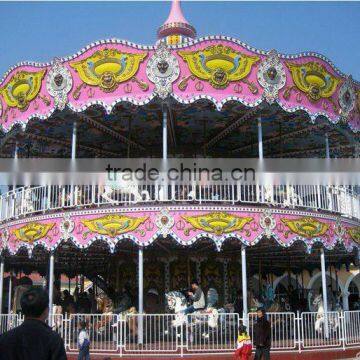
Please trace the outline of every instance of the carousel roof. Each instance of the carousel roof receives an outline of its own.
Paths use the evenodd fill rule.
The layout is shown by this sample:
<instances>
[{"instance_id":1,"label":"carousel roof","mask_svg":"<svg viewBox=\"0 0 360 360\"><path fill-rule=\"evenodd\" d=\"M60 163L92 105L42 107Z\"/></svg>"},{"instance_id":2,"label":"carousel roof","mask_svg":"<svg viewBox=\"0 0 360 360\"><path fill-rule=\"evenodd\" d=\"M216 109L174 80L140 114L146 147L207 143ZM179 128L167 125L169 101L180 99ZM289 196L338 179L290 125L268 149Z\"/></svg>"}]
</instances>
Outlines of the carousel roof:
<instances>
[{"instance_id":1,"label":"carousel roof","mask_svg":"<svg viewBox=\"0 0 360 360\"><path fill-rule=\"evenodd\" d=\"M175 153L186 155L191 147L203 149L203 154L235 156L252 156L253 142L249 135L255 126L254 117L262 117L267 128L264 132L265 142L272 156L303 156L299 148L318 156L319 138L325 131L330 135L336 131L331 145L339 152L338 156L348 156L358 139L356 133L360 128L360 83L340 71L324 56L314 53L291 55L279 54L275 50L265 51L254 48L236 39L224 36L211 36L194 39L196 32L183 16L179 1L174 1L168 18L158 31L160 41L153 46L144 46L117 39L102 40L88 45L72 56L55 59L50 63L20 63L9 69L0 81L0 125L4 133L20 126L24 131L22 136L31 140L36 151L36 141L40 141L38 152L44 154L65 156L69 144L61 143L59 136L69 133L72 120L78 117L93 126L79 147L79 155L89 156L89 152L106 156L123 156L129 146L136 151L131 154L141 155L145 147L155 157L159 142L162 104L166 101L174 121L172 135L179 148ZM109 141L100 150L92 146L104 131L111 134ZM2 157L7 155L6 146L14 146L3 137L1 145ZM127 136L129 119L132 123L132 137ZM303 139L309 130L312 137ZM313 125L306 124L305 120L313 121ZM226 143L221 141L226 135ZM119 137L124 141L119 145ZM276 142L272 138L283 139Z\"/></svg>"}]
</instances>

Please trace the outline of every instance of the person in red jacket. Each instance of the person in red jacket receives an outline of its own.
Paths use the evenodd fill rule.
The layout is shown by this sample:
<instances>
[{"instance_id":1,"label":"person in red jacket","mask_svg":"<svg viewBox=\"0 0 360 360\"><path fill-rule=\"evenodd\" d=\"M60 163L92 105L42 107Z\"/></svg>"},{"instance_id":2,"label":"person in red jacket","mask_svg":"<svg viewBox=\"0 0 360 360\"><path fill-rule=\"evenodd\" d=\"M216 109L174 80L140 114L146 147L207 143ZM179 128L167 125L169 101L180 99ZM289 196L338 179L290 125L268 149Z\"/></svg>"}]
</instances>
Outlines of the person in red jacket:
<instances>
[{"instance_id":1,"label":"person in red jacket","mask_svg":"<svg viewBox=\"0 0 360 360\"><path fill-rule=\"evenodd\" d=\"M252 345L251 340L249 335L247 334L246 329L243 325L240 329L239 327L239 333L237 343L237 349L235 353L235 359L238 360L249 360L252 352Z\"/></svg>"}]
</instances>

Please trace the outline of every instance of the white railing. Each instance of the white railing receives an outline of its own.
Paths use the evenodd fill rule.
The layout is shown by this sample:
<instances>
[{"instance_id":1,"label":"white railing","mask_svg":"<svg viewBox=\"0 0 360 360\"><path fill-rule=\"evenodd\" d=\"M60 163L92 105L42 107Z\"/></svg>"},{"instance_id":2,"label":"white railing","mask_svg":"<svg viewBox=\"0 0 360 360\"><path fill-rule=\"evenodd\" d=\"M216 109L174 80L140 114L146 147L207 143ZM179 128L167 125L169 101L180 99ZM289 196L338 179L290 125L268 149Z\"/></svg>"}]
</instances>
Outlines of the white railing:
<instances>
[{"instance_id":1,"label":"white railing","mask_svg":"<svg viewBox=\"0 0 360 360\"><path fill-rule=\"evenodd\" d=\"M267 318L270 322L271 326L271 350L286 350L295 349L297 345L297 334L296 317L295 313L285 312L278 313L267 313ZM249 327L249 334L252 339L253 337L254 326L257 320L257 313L248 313L249 321L248 320Z\"/></svg>"},{"instance_id":2,"label":"white railing","mask_svg":"<svg viewBox=\"0 0 360 360\"><path fill-rule=\"evenodd\" d=\"M129 314L125 316L110 314L73 314L69 316L54 315L52 328L59 333L64 340L67 351L75 354L78 350L78 337L81 322L85 322L90 336L90 348L92 353L100 354L135 355L171 355L182 356L186 354L210 354L236 351L240 320L237 314L214 314L181 316L172 314ZM343 348L360 346L360 311L346 311L344 312L328 312L327 317L328 326L325 330L325 318L313 312L305 312L298 316L293 313L268 313L267 317L271 324L272 351L304 351L318 349ZM10 330L22 323L24 317L15 314L5 315L0 315L0 334ZM253 338L253 331L256 320L256 314L248 314L249 334Z\"/></svg>"},{"instance_id":3,"label":"white railing","mask_svg":"<svg viewBox=\"0 0 360 360\"><path fill-rule=\"evenodd\" d=\"M0 314L0 335L10 330L19 325L19 316L15 314Z\"/></svg>"},{"instance_id":4,"label":"white railing","mask_svg":"<svg viewBox=\"0 0 360 360\"><path fill-rule=\"evenodd\" d=\"M186 332L186 348L188 352L214 352L235 351L237 347L237 343L239 320L238 314L214 313L216 314L210 314L202 315L192 314L188 316Z\"/></svg>"},{"instance_id":5,"label":"white railing","mask_svg":"<svg viewBox=\"0 0 360 360\"><path fill-rule=\"evenodd\" d=\"M123 334L122 340L124 345L124 350L128 353L135 353L139 354L150 353L176 353L180 348L180 344L182 340L182 329L173 324L176 320L176 316L172 314L148 314L144 315L138 314L129 314L122 318L121 326L122 325L121 335Z\"/></svg>"},{"instance_id":6,"label":"white railing","mask_svg":"<svg viewBox=\"0 0 360 360\"><path fill-rule=\"evenodd\" d=\"M0 196L0 220L3 221L21 216L69 208L82 208L106 205L126 205L139 203L186 202L209 203L217 202L235 204L264 204L282 207L310 209L328 211L359 219L360 215L360 208L359 195L350 187L338 187L309 185L287 186L282 185L273 186L248 185L233 183L224 185L214 184L171 184L167 186L161 185L129 185L115 189L97 185L21 187Z\"/></svg>"},{"instance_id":7,"label":"white railing","mask_svg":"<svg viewBox=\"0 0 360 360\"><path fill-rule=\"evenodd\" d=\"M344 312L344 318L345 338L345 344L348 345L360 345L360 311L348 311Z\"/></svg>"},{"instance_id":8,"label":"white railing","mask_svg":"<svg viewBox=\"0 0 360 360\"><path fill-rule=\"evenodd\" d=\"M120 342L118 329L119 317L114 314L71 314L68 319L67 330L67 341L65 341L70 351L78 351L79 348L78 343L78 337L83 321L86 325L86 327L89 331L90 341L90 350L94 352L117 352Z\"/></svg>"},{"instance_id":9,"label":"white railing","mask_svg":"<svg viewBox=\"0 0 360 360\"><path fill-rule=\"evenodd\" d=\"M301 314L302 318L301 324L302 326L302 344L304 349L309 348L319 348L340 347L343 339L343 333L342 335L343 327L341 321L341 314L338 312L328 312L327 317L314 312L305 312ZM327 320L327 327L326 324L326 318Z\"/></svg>"}]
</instances>

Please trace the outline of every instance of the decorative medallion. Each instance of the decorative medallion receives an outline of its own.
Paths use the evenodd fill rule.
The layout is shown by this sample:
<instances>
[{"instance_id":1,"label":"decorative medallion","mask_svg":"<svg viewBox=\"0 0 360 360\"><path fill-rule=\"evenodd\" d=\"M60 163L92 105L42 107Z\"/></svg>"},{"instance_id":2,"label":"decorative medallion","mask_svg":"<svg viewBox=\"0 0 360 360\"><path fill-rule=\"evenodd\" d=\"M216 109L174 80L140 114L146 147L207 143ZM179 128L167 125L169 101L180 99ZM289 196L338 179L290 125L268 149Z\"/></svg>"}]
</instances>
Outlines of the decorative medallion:
<instances>
[{"instance_id":1,"label":"decorative medallion","mask_svg":"<svg viewBox=\"0 0 360 360\"><path fill-rule=\"evenodd\" d=\"M49 72L47 76L46 83L47 90L54 99L55 106L60 110L64 109L68 101L67 95L70 91L72 87L73 83L72 77L70 71L63 65L59 59L55 58L52 67Z\"/></svg>"},{"instance_id":2,"label":"decorative medallion","mask_svg":"<svg viewBox=\"0 0 360 360\"><path fill-rule=\"evenodd\" d=\"M231 47L220 44L210 46L202 50L192 51L179 51L178 54L187 62L190 72L199 79L209 81L212 86L217 89L223 89L227 87L230 82L239 81L245 78L249 75L254 64L259 61L259 57L247 55L234 50Z\"/></svg>"},{"instance_id":3,"label":"decorative medallion","mask_svg":"<svg viewBox=\"0 0 360 360\"><path fill-rule=\"evenodd\" d=\"M340 79L329 73L324 66L316 62L308 62L303 64L287 63L287 65L291 73L294 82L297 88L304 93L305 93L310 101L315 102L322 98L330 98L334 94L339 83Z\"/></svg>"},{"instance_id":4,"label":"decorative medallion","mask_svg":"<svg viewBox=\"0 0 360 360\"><path fill-rule=\"evenodd\" d=\"M344 226L342 225L341 220L340 218L337 218L336 223L334 225L334 233L337 235L338 239L342 241L344 237L346 234L346 230Z\"/></svg>"},{"instance_id":5,"label":"decorative medallion","mask_svg":"<svg viewBox=\"0 0 360 360\"><path fill-rule=\"evenodd\" d=\"M6 248L8 244L9 236L10 236L8 228L4 228L2 231L1 236L2 249L5 249Z\"/></svg>"},{"instance_id":6,"label":"decorative medallion","mask_svg":"<svg viewBox=\"0 0 360 360\"><path fill-rule=\"evenodd\" d=\"M135 80L139 81L134 77L138 70L140 64L146 57L148 53L125 53L113 48L107 48L96 51L94 54L87 58L70 64L78 73L80 78L85 84L99 87L106 92L112 92L117 89L118 85L133 78Z\"/></svg>"},{"instance_id":7,"label":"decorative medallion","mask_svg":"<svg viewBox=\"0 0 360 360\"><path fill-rule=\"evenodd\" d=\"M205 231L210 233L214 233L219 236L220 235L236 231L241 231L245 225L253 221L253 217L242 217L224 212L213 212L208 214L193 216L181 216L185 221L189 223L196 229Z\"/></svg>"},{"instance_id":8,"label":"decorative medallion","mask_svg":"<svg viewBox=\"0 0 360 360\"><path fill-rule=\"evenodd\" d=\"M356 96L353 84L352 77L348 76L346 80L340 88L339 93L339 101L341 117L345 120L347 119L351 111L354 109L356 101Z\"/></svg>"},{"instance_id":9,"label":"decorative medallion","mask_svg":"<svg viewBox=\"0 0 360 360\"><path fill-rule=\"evenodd\" d=\"M354 228L349 228L347 231L350 236L353 240L355 242L359 245L360 245L360 227L352 227Z\"/></svg>"},{"instance_id":10,"label":"decorative medallion","mask_svg":"<svg viewBox=\"0 0 360 360\"><path fill-rule=\"evenodd\" d=\"M165 99L172 91L172 83L179 77L180 71L178 61L176 57L167 49L165 43L161 42L157 49L155 53L149 60L146 67L146 73L150 81L155 84L155 92L161 99Z\"/></svg>"},{"instance_id":11,"label":"decorative medallion","mask_svg":"<svg viewBox=\"0 0 360 360\"><path fill-rule=\"evenodd\" d=\"M276 225L276 221L270 209L265 209L261 215L260 218L260 225L263 230L266 237L269 238L271 237L274 229L275 229Z\"/></svg>"},{"instance_id":12,"label":"decorative medallion","mask_svg":"<svg viewBox=\"0 0 360 360\"><path fill-rule=\"evenodd\" d=\"M114 237L121 234L136 230L138 227L148 219L148 217L132 217L124 215L119 215L109 215L94 219L90 220L83 220L81 221L91 232L109 236Z\"/></svg>"},{"instance_id":13,"label":"decorative medallion","mask_svg":"<svg viewBox=\"0 0 360 360\"><path fill-rule=\"evenodd\" d=\"M160 213L156 218L155 223L159 229L160 234L164 237L167 237L172 227L174 226L175 222L174 218L171 216L168 210L163 208L160 212Z\"/></svg>"},{"instance_id":14,"label":"decorative medallion","mask_svg":"<svg viewBox=\"0 0 360 360\"><path fill-rule=\"evenodd\" d=\"M4 87L0 88L0 94L3 95L5 103L11 108L17 107L21 111L25 111L29 108L29 103L36 98L40 91L42 83L42 80L46 72L46 68L37 72L20 71L14 74L9 81Z\"/></svg>"},{"instance_id":15,"label":"decorative medallion","mask_svg":"<svg viewBox=\"0 0 360 360\"><path fill-rule=\"evenodd\" d=\"M264 89L264 96L268 103L271 104L277 99L279 90L285 86L286 82L286 76L285 69L283 65L280 60L279 56L276 50L271 50L267 58L260 63L259 68L257 75L258 81Z\"/></svg>"},{"instance_id":16,"label":"decorative medallion","mask_svg":"<svg viewBox=\"0 0 360 360\"><path fill-rule=\"evenodd\" d=\"M290 220L292 219L282 218L281 220L293 233L297 234L306 238L312 238L324 235L329 229L329 225L325 223L319 221L311 217L304 217L296 219Z\"/></svg>"},{"instance_id":17,"label":"decorative medallion","mask_svg":"<svg viewBox=\"0 0 360 360\"><path fill-rule=\"evenodd\" d=\"M12 231L13 235L19 240L23 242L29 243L33 243L33 242L45 237L52 228L54 227L55 223L50 223L44 224L37 222L32 222Z\"/></svg>"},{"instance_id":18,"label":"decorative medallion","mask_svg":"<svg viewBox=\"0 0 360 360\"><path fill-rule=\"evenodd\" d=\"M66 239L70 238L71 234L73 231L75 227L75 222L71 219L70 215L66 214L67 215L64 215L63 219L60 224L60 230L62 234L62 238L65 239Z\"/></svg>"}]
</instances>

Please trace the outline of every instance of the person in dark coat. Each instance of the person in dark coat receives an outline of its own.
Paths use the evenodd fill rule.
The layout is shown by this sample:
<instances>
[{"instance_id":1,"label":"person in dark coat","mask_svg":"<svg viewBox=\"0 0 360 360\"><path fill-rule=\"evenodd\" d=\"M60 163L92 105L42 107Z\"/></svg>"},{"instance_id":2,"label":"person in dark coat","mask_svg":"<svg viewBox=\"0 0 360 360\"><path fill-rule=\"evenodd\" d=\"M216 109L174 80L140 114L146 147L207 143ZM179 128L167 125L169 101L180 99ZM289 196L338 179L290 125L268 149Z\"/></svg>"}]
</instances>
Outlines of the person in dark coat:
<instances>
[{"instance_id":1,"label":"person in dark coat","mask_svg":"<svg viewBox=\"0 0 360 360\"><path fill-rule=\"evenodd\" d=\"M264 308L257 308L257 314L258 318L254 328L253 343L256 348L255 356L254 360L270 360L271 336L271 329L270 322L266 318L266 314Z\"/></svg>"},{"instance_id":2,"label":"person in dark coat","mask_svg":"<svg viewBox=\"0 0 360 360\"><path fill-rule=\"evenodd\" d=\"M43 288L32 286L22 295L20 303L25 319L21 325L5 333L0 336L0 360L66 360L67 358L63 341L60 336L49 327L45 322L48 316L49 310L49 301L47 292Z\"/></svg>"}]
</instances>

